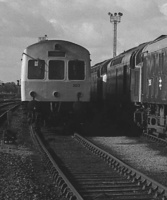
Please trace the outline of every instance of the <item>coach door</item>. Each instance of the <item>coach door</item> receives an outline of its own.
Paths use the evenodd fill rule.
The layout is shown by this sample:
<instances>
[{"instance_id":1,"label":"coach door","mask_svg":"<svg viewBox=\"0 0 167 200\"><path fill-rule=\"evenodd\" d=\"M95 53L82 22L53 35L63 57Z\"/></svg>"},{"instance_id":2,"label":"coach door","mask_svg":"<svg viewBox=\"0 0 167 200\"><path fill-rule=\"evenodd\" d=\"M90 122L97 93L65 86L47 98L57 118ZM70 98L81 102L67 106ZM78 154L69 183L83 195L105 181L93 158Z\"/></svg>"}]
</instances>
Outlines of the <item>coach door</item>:
<instances>
[{"instance_id":1,"label":"coach door","mask_svg":"<svg viewBox=\"0 0 167 200\"><path fill-rule=\"evenodd\" d=\"M131 69L131 100L134 102L141 102L141 66L136 66L135 69Z\"/></svg>"},{"instance_id":2,"label":"coach door","mask_svg":"<svg viewBox=\"0 0 167 200\"><path fill-rule=\"evenodd\" d=\"M102 103L103 89L102 76L101 78L100 67L97 71L97 100L99 105L103 104Z\"/></svg>"}]
</instances>

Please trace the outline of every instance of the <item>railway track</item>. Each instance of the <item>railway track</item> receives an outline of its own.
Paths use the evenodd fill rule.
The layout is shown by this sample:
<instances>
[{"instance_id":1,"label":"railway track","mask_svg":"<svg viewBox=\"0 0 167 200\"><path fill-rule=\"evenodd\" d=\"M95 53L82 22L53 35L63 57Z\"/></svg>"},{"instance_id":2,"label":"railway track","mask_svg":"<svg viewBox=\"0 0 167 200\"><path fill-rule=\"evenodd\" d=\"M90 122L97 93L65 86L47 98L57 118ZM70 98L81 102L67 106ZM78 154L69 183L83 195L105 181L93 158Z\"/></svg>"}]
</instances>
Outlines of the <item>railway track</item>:
<instances>
[{"instance_id":1,"label":"railway track","mask_svg":"<svg viewBox=\"0 0 167 200\"><path fill-rule=\"evenodd\" d=\"M16 102L18 103L9 103L2 105L0 105L0 122L1 122L8 119L10 116L9 117L10 113L11 112L17 108L19 105L20 107L20 103Z\"/></svg>"},{"instance_id":2,"label":"railway track","mask_svg":"<svg viewBox=\"0 0 167 200\"><path fill-rule=\"evenodd\" d=\"M46 130L41 132L35 131L35 128L31 128L31 131L33 139L36 144L40 149L43 155L46 162L46 165L49 169L55 181L60 187L65 196L69 199L85 199L83 200L96 199L104 200L111 199L118 199L129 200L136 199L147 200L156 199L167 200L167 188L151 179L143 174L133 169L116 158L106 152L102 150L83 138L76 134L72 137L68 136L55 136L55 134ZM39 137L42 133L44 140Z\"/></svg>"},{"instance_id":3,"label":"railway track","mask_svg":"<svg viewBox=\"0 0 167 200\"><path fill-rule=\"evenodd\" d=\"M12 112L17 108L18 108L19 105L20 107L20 103L16 103L17 102L13 103L8 103L0 106L0 126L3 127L3 131L2 131L3 133L1 137L0 135L1 143L4 144L8 144L6 143L10 144L9 147L10 147L12 143L15 143L16 137L16 133L14 133L11 131L10 130L12 119ZM9 148L7 151L8 152Z\"/></svg>"},{"instance_id":4,"label":"railway track","mask_svg":"<svg viewBox=\"0 0 167 200\"><path fill-rule=\"evenodd\" d=\"M149 139L150 140L154 141L163 145L166 147L167 147L167 138L160 138L154 135L149 134L145 132L143 132L142 136L144 136L144 137Z\"/></svg>"}]
</instances>

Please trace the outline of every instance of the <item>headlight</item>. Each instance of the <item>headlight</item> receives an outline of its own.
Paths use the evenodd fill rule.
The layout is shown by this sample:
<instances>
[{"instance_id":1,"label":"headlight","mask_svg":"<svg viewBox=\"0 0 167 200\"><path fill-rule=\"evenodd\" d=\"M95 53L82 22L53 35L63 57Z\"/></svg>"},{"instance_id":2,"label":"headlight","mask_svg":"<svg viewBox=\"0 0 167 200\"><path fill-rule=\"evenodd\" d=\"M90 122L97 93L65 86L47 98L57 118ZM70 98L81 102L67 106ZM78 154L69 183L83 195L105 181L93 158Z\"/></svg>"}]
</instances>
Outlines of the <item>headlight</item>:
<instances>
[{"instance_id":1,"label":"headlight","mask_svg":"<svg viewBox=\"0 0 167 200\"><path fill-rule=\"evenodd\" d=\"M35 98L36 96L36 92L32 91L31 90L30 95L31 97Z\"/></svg>"},{"instance_id":2,"label":"headlight","mask_svg":"<svg viewBox=\"0 0 167 200\"><path fill-rule=\"evenodd\" d=\"M54 97L58 98L60 95L60 93L56 91L53 92Z\"/></svg>"}]
</instances>

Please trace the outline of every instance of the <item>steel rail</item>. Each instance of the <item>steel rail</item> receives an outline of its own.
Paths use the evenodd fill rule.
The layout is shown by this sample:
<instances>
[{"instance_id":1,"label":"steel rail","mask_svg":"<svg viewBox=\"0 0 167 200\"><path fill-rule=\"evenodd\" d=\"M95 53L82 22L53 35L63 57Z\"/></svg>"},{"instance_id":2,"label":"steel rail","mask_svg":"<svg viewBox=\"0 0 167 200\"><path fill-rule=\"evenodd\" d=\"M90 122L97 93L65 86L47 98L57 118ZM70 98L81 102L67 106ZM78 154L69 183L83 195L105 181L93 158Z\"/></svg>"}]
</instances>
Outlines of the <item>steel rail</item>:
<instances>
[{"instance_id":1,"label":"steel rail","mask_svg":"<svg viewBox=\"0 0 167 200\"><path fill-rule=\"evenodd\" d=\"M2 118L6 118L7 120L7 115L9 111L13 111L16 107L20 106L20 104L16 104L18 105L15 105L11 108L7 110L3 113L0 115L0 121Z\"/></svg>"},{"instance_id":2,"label":"steel rail","mask_svg":"<svg viewBox=\"0 0 167 200\"><path fill-rule=\"evenodd\" d=\"M84 200L74 187L68 179L64 174L50 154L46 147L44 145L34 127L31 126L30 128L31 132L31 135L36 145L38 145L41 151L41 152L44 156L46 160L46 164L49 169L50 172L53 176L54 180L57 184L57 185L61 190L62 192L65 196L67 198L70 200Z\"/></svg>"},{"instance_id":3,"label":"steel rail","mask_svg":"<svg viewBox=\"0 0 167 200\"><path fill-rule=\"evenodd\" d=\"M162 200L167 200L167 187L166 187L154 180L142 173L126 164L122 161L105 151L101 149L97 146L76 133L75 132L74 136L77 140L93 153L97 155L107 162L108 164L114 168L119 172L126 175L128 179L132 179L133 181L137 181L138 183L143 185L143 188L148 188L149 190L149 194L153 193L154 195L155 193L155 197L162 196Z\"/></svg>"},{"instance_id":4,"label":"steel rail","mask_svg":"<svg viewBox=\"0 0 167 200\"><path fill-rule=\"evenodd\" d=\"M162 144L167 146L167 139L165 140L161 138L159 138L153 135L151 135L145 132L143 132L142 135L143 136L150 139L150 140L155 141Z\"/></svg>"},{"instance_id":5,"label":"steel rail","mask_svg":"<svg viewBox=\"0 0 167 200\"><path fill-rule=\"evenodd\" d=\"M0 109L10 105L17 104L14 102L4 102L2 103L1 101L0 105Z\"/></svg>"}]
</instances>

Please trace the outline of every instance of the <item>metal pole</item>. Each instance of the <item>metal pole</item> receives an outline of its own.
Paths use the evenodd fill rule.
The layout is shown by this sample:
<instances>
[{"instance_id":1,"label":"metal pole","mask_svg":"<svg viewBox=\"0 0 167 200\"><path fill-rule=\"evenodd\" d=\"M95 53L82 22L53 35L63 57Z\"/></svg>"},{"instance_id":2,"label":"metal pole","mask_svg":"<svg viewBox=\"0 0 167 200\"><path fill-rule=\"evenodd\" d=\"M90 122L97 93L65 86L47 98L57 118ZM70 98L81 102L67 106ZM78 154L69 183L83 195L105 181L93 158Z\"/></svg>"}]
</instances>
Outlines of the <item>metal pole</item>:
<instances>
[{"instance_id":1,"label":"metal pole","mask_svg":"<svg viewBox=\"0 0 167 200\"><path fill-rule=\"evenodd\" d=\"M110 22L113 23L114 23L114 29L113 44L113 56L114 58L117 54L117 22L118 24L121 20L121 16L123 16L123 14L119 12L118 14L116 13L114 13L114 15L109 12L108 14L110 17Z\"/></svg>"},{"instance_id":2,"label":"metal pole","mask_svg":"<svg viewBox=\"0 0 167 200\"><path fill-rule=\"evenodd\" d=\"M113 44L113 56L114 58L117 54L117 22L114 22L114 35L113 39L114 37L113 41L114 39Z\"/></svg>"}]
</instances>

